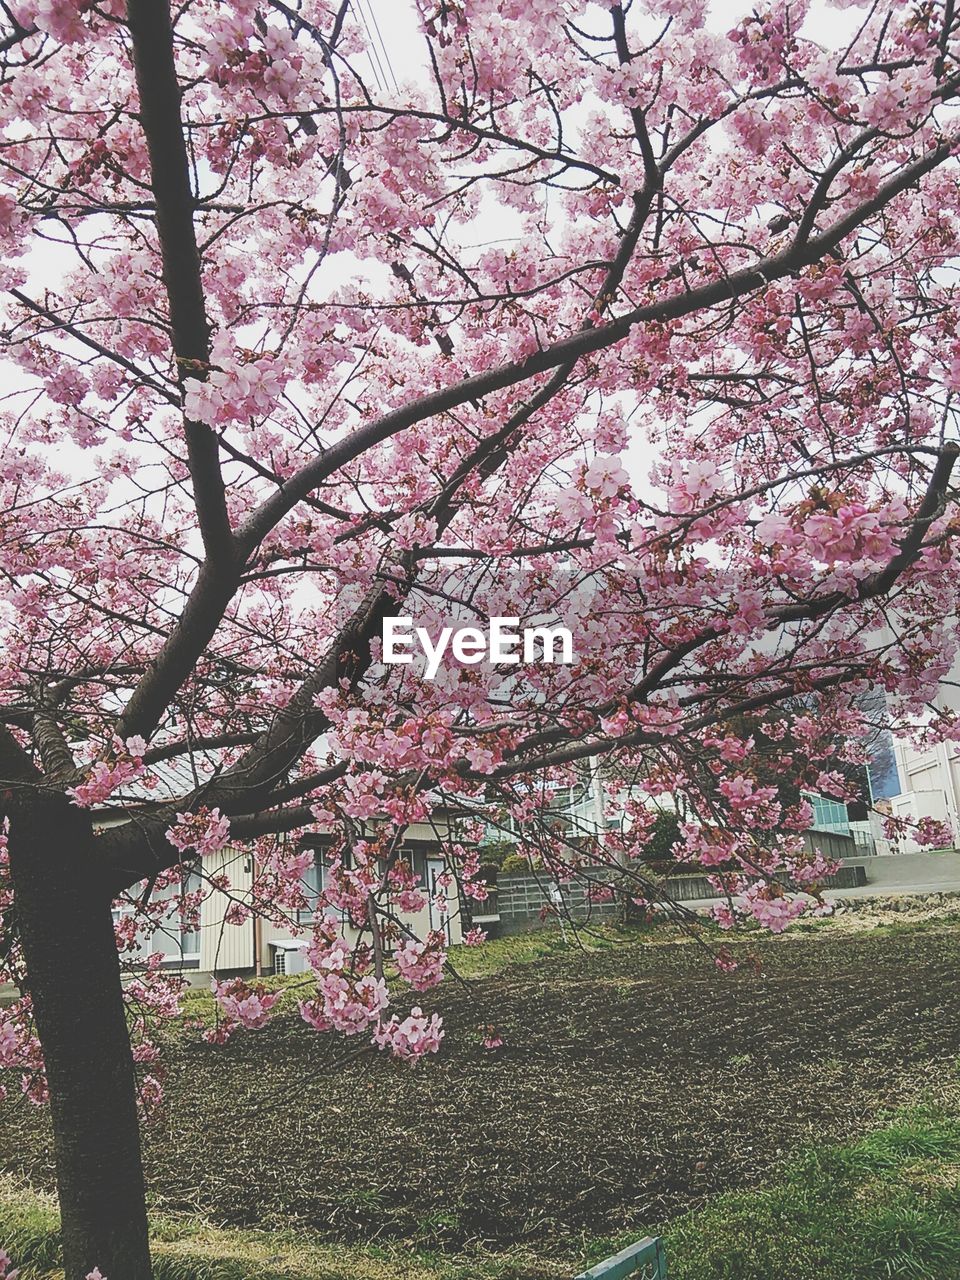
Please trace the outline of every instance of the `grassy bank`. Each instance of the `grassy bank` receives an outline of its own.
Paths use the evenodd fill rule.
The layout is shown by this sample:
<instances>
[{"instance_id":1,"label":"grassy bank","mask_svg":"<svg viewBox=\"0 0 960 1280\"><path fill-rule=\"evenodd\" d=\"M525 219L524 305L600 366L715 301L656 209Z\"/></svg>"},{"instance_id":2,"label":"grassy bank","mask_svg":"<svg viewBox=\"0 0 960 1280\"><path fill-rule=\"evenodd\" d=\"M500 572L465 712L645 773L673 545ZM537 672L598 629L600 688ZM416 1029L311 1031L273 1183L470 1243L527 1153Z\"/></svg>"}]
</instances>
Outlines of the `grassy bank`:
<instances>
[{"instance_id":1,"label":"grassy bank","mask_svg":"<svg viewBox=\"0 0 960 1280\"><path fill-rule=\"evenodd\" d=\"M954 1089L948 1100L903 1112L893 1122L851 1144L817 1147L790 1162L780 1177L765 1189L717 1197L701 1212L685 1216L670 1226L666 1233L672 1280L881 1280L900 1277L918 1280L956 1280L960 1272L960 1102Z\"/></svg>"}]
</instances>

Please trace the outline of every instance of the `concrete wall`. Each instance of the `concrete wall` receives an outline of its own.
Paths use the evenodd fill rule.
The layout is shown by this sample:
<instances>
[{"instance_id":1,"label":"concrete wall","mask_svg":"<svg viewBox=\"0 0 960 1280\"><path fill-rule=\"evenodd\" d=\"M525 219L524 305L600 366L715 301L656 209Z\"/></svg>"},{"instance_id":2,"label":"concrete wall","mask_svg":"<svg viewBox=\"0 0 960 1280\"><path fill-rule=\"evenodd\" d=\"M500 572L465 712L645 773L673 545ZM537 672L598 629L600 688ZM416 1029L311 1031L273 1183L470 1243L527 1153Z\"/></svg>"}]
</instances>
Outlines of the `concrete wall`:
<instances>
[{"instance_id":1,"label":"concrete wall","mask_svg":"<svg viewBox=\"0 0 960 1280\"><path fill-rule=\"evenodd\" d=\"M853 837L834 832L811 829L803 833L804 848L810 852L818 849L827 857L831 859L838 859L856 857L862 853Z\"/></svg>"},{"instance_id":2,"label":"concrete wall","mask_svg":"<svg viewBox=\"0 0 960 1280\"><path fill-rule=\"evenodd\" d=\"M921 852L865 859L863 865L866 876L865 893L921 893L952 892L960 889L960 852L928 853Z\"/></svg>"}]
</instances>

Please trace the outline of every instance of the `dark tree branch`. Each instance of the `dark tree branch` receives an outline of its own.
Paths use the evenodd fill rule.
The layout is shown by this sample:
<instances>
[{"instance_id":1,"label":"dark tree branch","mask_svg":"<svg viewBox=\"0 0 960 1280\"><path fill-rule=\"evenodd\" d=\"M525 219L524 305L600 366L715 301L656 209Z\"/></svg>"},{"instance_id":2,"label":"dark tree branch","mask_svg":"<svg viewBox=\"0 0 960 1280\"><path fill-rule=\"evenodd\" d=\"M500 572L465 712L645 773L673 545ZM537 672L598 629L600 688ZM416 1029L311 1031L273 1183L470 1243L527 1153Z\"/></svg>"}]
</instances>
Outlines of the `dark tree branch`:
<instances>
[{"instance_id":1,"label":"dark tree branch","mask_svg":"<svg viewBox=\"0 0 960 1280\"><path fill-rule=\"evenodd\" d=\"M209 337L194 222L195 201L191 188L181 112L181 97L175 66L169 0L128 0L127 11L133 46L135 72L140 100L140 118L148 148L165 287L169 303L173 345L180 385L187 377L206 378L209 364ZM236 563L236 551L228 517L216 435L207 425L187 420L185 426L189 463L200 530L208 559L226 567Z\"/></svg>"},{"instance_id":2,"label":"dark tree branch","mask_svg":"<svg viewBox=\"0 0 960 1280\"><path fill-rule=\"evenodd\" d=\"M43 775L7 728L0 726L0 815L6 814L14 797L8 789L17 787L24 784L34 787L44 782Z\"/></svg>"},{"instance_id":3,"label":"dark tree branch","mask_svg":"<svg viewBox=\"0 0 960 1280\"><path fill-rule=\"evenodd\" d=\"M54 312L29 297L15 287L8 291L20 303L36 314L44 317L55 329L68 335L85 346L120 366L132 374L139 384L145 385L179 409L180 399L171 388L157 381L129 359L107 347L69 321L60 317Z\"/></svg>"},{"instance_id":4,"label":"dark tree branch","mask_svg":"<svg viewBox=\"0 0 960 1280\"><path fill-rule=\"evenodd\" d=\"M60 727L48 707L37 708L33 715L32 738L40 754L46 778L50 781L63 785L74 780L77 773L76 762Z\"/></svg>"},{"instance_id":5,"label":"dark tree branch","mask_svg":"<svg viewBox=\"0 0 960 1280\"><path fill-rule=\"evenodd\" d=\"M212 750L249 745L258 739L260 735L256 731L243 732L239 732L208 736L198 736L161 744L145 752L143 758L146 765L173 759L199 751Z\"/></svg>"},{"instance_id":6,"label":"dark tree branch","mask_svg":"<svg viewBox=\"0 0 960 1280\"><path fill-rule=\"evenodd\" d=\"M749 267L636 309L599 327L588 327L521 362L504 365L428 395L358 429L307 464L261 505L237 532L244 557L249 556L279 521L327 477L371 448L409 426L554 369L555 375L538 394L549 394L563 382L581 356L610 347L623 340L637 324L675 319L734 299L797 272L833 251L845 238L907 188L950 156L954 142L947 139L882 184L873 196L820 234ZM316 693L345 671L355 675L358 647L368 644L389 604L383 597L365 602L362 613L351 620L314 677L301 688L262 741L231 772L235 786L245 774L246 785L259 791L275 787L325 724L312 703ZM180 621L155 663L138 687L120 721L120 736L151 731L214 633L235 589L227 576L204 565ZM628 255L622 251L612 269L613 278L623 271ZM231 810L255 807L238 804L232 798Z\"/></svg>"}]
</instances>

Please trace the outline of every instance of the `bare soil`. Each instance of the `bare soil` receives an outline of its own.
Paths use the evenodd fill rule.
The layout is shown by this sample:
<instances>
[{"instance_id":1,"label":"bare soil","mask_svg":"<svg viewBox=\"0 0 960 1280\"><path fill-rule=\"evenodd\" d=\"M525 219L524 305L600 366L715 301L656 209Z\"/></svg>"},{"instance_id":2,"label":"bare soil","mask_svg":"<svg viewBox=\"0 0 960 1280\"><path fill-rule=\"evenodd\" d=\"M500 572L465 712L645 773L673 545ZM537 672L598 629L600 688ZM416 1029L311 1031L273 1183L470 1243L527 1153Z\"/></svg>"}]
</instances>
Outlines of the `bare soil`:
<instances>
[{"instance_id":1,"label":"bare soil","mask_svg":"<svg viewBox=\"0 0 960 1280\"><path fill-rule=\"evenodd\" d=\"M583 955L575 950L469 983L446 982L421 1000L444 1016L448 1035L439 1057L412 1070L370 1051L332 1057L327 1041L290 1016L218 1048L186 1041L171 1048L166 1112L146 1133L146 1156L152 1200L167 1210L201 1211L222 1224L297 1225L339 1239L405 1238L450 1247L479 1243L573 1249L582 1239L652 1228L715 1192L761 1182L787 1153L808 1142L859 1133L888 1108L910 1102L928 1087L954 1077L960 1044L960 926L936 921L924 929L816 932L752 944L763 970L724 975L695 945L642 945L627 937L620 948ZM49 1186L53 1167L45 1114L19 1102L0 1105L0 1166ZM505 1048L490 1053L479 1046L478 1026L496 1020Z\"/></svg>"}]
</instances>

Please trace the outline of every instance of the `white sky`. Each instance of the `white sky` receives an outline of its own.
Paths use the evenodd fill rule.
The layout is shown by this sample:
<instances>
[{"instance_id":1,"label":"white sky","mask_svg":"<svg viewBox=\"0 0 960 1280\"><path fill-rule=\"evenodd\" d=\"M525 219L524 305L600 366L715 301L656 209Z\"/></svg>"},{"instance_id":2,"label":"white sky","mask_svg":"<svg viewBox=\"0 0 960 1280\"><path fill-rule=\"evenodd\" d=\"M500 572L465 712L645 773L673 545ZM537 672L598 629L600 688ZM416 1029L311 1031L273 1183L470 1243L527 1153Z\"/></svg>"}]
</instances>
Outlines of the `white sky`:
<instances>
[{"instance_id":1,"label":"white sky","mask_svg":"<svg viewBox=\"0 0 960 1280\"><path fill-rule=\"evenodd\" d=\"M416 9L413 0L354 0L356 10L364 16L382 61L382 46L377 38L378 30L398 80L410 74L415 66L423 65L424 55L417 24ZM863 19L866 6L843 10L831 7L825 0L813 0L808 17L803 27L803 35L826 45L839 44L850 39ZM755 7L751 0L713 0L709 7L708 27L722 31L728 30L741 18ZM545 14L550 14L550 5L548 0L542 7ZM599 16L606 6L597 6Z\"/></svg>"}]
</instances>

